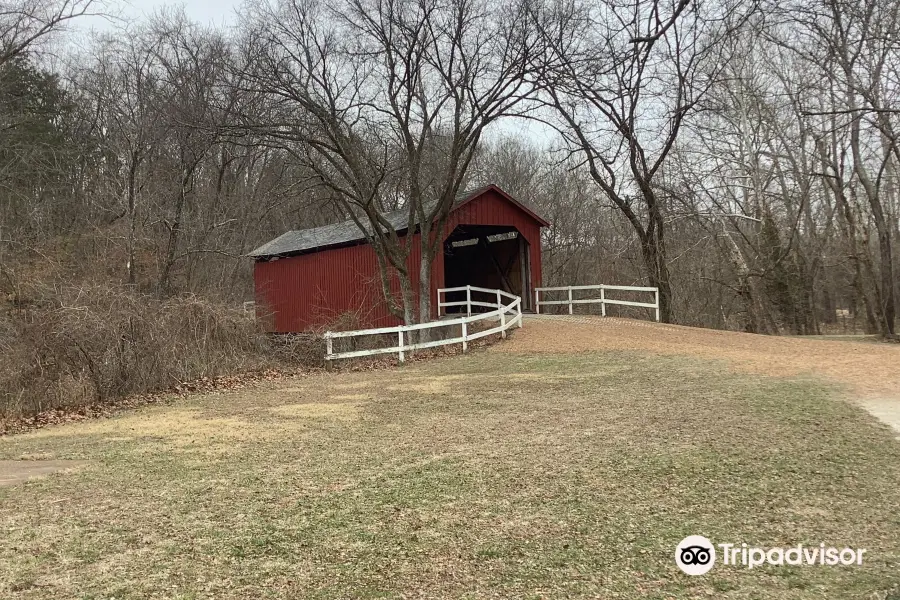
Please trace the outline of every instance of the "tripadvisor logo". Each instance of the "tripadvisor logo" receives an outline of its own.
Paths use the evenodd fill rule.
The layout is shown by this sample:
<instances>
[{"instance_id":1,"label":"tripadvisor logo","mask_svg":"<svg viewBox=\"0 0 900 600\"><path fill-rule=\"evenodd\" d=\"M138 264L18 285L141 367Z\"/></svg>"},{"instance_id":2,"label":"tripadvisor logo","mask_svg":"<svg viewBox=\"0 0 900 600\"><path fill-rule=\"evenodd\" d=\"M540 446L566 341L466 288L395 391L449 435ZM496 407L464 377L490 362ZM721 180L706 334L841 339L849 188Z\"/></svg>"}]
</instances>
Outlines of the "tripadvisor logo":
<instances>
[{"instance_id":1,"label":"tripadvisor logo","mask_svg":"<svg viewBox=\"0 0 900 600\"><path fill-rule=\"evenodd\" d=\"M676 548L675 557L676 563L681 570L689 575L702 575L708 572L714 566L716 558L716 552L712 543L707 537L696 535L692 535L683 539Z\"/></svg>"},{"instance_id":2,"label":"tripadvisor logo","mask_svg":"<svg viewBox=\"0 0 900 600\"><path fill-rule=\"evenodd\" d=\"M866 549L827 547L823 542L816 546L805 546L801 544L789 547L762 548L749 546L745 544L722 543L715 545L705 536L691 535L682 540L676 547L675 558L677 566L687 575L703 575L712 569L717 559L716 547L719 548L722 565L737 566L751 569L765 565L787 566L840 566L861 565Z\"/></svg>"}]
</instances>

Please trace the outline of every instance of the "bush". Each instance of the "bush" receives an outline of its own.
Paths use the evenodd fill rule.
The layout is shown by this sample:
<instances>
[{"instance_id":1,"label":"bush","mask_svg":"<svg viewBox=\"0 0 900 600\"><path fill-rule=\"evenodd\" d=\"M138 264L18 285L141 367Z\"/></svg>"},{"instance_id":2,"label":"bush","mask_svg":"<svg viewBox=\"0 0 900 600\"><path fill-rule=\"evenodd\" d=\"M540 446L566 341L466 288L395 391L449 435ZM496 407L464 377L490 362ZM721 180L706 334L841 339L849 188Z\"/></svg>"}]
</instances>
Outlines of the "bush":
<instances>
[{"instance_id":1,"label":"bush","mask_svg":"<svg viewBox=\"0 0 900 600\"><path fill-rule=\"evenodd\" d=\"M192 296L161 300L116 286L93 285L88 287L58 287L50 297L44 298L40 309L26 322L7 321L0 342L3 352L0 362L0 414L5 418L28 416L49 409L62 409L103 402L130 395L167 389L186 381L265 368L272 365L273 359L283 364L312 359L311 340L275 343L258 330L252 314ZM318 343L318 361L323 352Z\"/></svg>"}]
</instances>

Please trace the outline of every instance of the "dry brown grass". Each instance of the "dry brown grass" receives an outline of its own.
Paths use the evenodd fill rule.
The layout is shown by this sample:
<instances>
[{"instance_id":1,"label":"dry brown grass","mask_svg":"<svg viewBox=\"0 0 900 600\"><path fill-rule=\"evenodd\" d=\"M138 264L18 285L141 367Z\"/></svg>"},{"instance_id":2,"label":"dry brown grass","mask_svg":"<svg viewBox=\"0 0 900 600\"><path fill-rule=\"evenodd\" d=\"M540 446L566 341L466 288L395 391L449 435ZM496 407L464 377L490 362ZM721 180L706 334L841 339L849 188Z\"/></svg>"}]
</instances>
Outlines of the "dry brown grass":
<instances>
[{"instance_id":1,"label":"dry brown grass","mask_svg":"<svg viewBox=\"0 0 900 600\"><path fill-rule=\"evenodd\" d=\"M525 352L530 323L511 340L489 351L388 370L316 374L248 390L197 397L173 407L152 407L129 415L0 439L0 459L26 455L90 461L80 470L0 490L0 595L12 598L514 598L885 598L898 590L900 447L885 428L811 378L762 377L730 368L728 362L636 350L577 353ZM866 563L858 568L735 569L718 566L707 576L691 579L678 572L671 557L676 543L688 533L767 546L823 542L868 548Z\"/></svg>"},{"instance_id":2,"label":"dry brown grass","mask_svg":"<svg viewBox=\"0 0 900 600\"><path fill-rule=\"evenodd\" d=\"M271 409L272 412L278 415L293 418L305 419L316 418L345 419L353 419L358 418L360 407L356 404L346 402L332 403L306 402L308 403L288 404ZM350 397L344 396L335 397L334 399L343 400L366 400L369 396L361 395L355 395Z\"/></svg>"},{"instance_id":3,"label":"dry brown grass","mask_svg":"<svg viewBox=\"0 0 900 600\"><path fill-rule=\"evenodd\" d=\"M710 360L726 361L731 368L748 373L772 376L812 375L826 378L836 383L848 386L858 395L900 394L900 344L828 340L803 337L778 337L653 323L620 318L532 316L511 343L498 346L496 351L527 354L540 353L577 353L597 351L639 351L672 356L681 355Z\"/></svg>"}]
</instances>

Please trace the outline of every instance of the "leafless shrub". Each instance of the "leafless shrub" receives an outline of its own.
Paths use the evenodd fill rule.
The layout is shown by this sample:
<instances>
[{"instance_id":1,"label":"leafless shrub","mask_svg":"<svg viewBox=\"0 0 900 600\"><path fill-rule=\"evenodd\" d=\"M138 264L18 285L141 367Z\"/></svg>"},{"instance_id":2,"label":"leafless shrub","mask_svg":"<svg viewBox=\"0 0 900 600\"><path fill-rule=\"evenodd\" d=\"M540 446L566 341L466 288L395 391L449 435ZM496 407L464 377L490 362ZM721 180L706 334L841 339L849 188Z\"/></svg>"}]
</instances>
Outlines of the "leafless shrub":
<instances>
[{"instance_id":1,"label":"leafless shrub","mask_svg":"<svg viewBox=\"0 0 900 600\"><path fill-rule=\"evenodd\" d=\"M322 359L313 350L313 340L273 341L257 330L253 317L237 307L231 308L192 296L160 300L114 286L93 285L82 287L65 287L57 289L53 298L43 300L46 306L33 322L20 325L16 336L8 340L0 367L0 416L16 417L54 408L75 407L144 392L167 389L190 380L265 368L275 363L294 365Z\"/></svg>"},{"instance_id":2,"label":"leafless shrub","mask_svg":"<svg viewBox=\"0 0 900 600\"><path fill-rule=\"evenodd\" d=\"M302 365L312 367L325 367L324 355L325 351L324 343L320 336L314 333L298 333L276 336L270 339L272 355L280 362L288 364Z\"/></svg>"}]
</instances>

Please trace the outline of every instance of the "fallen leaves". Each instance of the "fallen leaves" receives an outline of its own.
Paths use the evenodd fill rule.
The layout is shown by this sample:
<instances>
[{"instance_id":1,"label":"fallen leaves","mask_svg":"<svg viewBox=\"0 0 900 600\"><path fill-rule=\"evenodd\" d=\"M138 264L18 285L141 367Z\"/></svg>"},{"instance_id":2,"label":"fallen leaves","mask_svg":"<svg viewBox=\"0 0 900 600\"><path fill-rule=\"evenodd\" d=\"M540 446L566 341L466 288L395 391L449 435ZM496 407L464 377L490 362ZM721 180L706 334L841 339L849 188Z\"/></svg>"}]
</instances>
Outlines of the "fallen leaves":
<instances>
[{"instance_id":1,"label":"fallen leaves","mask_svg":"<svg viewBox=\"0 0 900 600\"><path fill-rule=\"evenodd\" d=\"M177 383L167 390L146 394L142 394L84 405L45 410L33 416L20 418L11 418L0 420L0 436L14 434L55 425L78 422L99 418L107 418L125 411L151 405L168 404L190 395L242 389L287 377L307 374L313 370L286 370L269 368L264 370L213 377L203 377L197 380Z\"/></svg>"}]
</instances>

